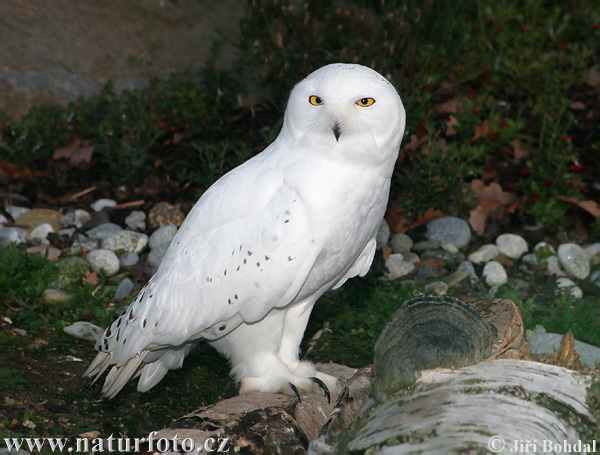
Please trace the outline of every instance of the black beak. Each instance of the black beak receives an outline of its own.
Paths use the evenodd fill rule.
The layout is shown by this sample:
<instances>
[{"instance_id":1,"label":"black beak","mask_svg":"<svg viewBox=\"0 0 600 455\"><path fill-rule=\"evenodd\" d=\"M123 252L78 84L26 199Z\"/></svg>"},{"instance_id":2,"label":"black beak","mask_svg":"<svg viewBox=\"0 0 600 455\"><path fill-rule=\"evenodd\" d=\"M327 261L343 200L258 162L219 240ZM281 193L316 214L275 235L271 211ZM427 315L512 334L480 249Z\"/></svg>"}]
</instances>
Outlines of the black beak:
<instances>
[{"instance_id":1,"label":"black beak","mask_svg":"<svg viewBox=\"0 0 600 455\"><path fill-rule=\"evenodd\" d=\"M338 141L341 134L341 128L339 123L337 121L332 128L335 137L337 142Z\"/></svg>"}]
</instances>

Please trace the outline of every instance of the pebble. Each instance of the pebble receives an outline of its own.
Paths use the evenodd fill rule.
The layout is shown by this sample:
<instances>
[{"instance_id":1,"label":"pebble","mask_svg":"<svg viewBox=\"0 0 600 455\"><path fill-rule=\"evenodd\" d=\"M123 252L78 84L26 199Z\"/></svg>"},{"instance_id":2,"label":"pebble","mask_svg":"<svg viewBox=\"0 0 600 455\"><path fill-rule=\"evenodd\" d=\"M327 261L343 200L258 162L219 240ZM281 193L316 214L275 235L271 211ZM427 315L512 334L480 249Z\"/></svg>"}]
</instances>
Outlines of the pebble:
<instances>
[{"instance_id":1,"label":"pebble","mask_svg":"<svg viewBox=\"0 0 600 455\"><path fill-rule=\"evenodd\" d=\"M94 211L99 212L103 210L104 208L113 207L117 205L117 202L111 199L106 199L105 198L97 200L90 204L90 206Z\"/></svg>"},{"instance_id":2,"label":"pebble","mask_svg":"<svg viewBox=\"0 0 600 455\"><path fill-rule=\"evenodd\" d=\"M168 244L172 241L176 234L178 229L175 225L169 224L159 228L153 232L149 239L148 244L151 250L159 246L164 244Z\"/></svg>"},{"instance_id":3,"label":"pebble","mask_svg":"<svg viewBox=\"0 0 600 455\"><path fill-rule=\"evenodd\" d=\"M37 245L35 246L29 247L25 250L29 253L34 254L40 254L46 258L51 261L57 261L61 254L61 250L52 246L42 245Z\"/></svg>"},{"instance_id":4,"label":"pebble","mask_svg":"<svg viewBox=\"0 0 600 455\"><path fill-rule=\"evenodd\" d=\"M148 236L145 234L127 230L124 230L115 234L105 238L101 242L101 247L112 251L123 252L129 251L138 254L141 252L148 243Z\"/></svg>"},{"instance_id":5,"label":"pebble","mask_svg":"<svg viewBox=\"0 0 600 455\"><path fill-rule=\"evenodd\" d=\"M90 221L91 215L86 211L81 209L77 209L73 212L69 212L61 217L60 222L62 226L71 226L82 227L86 222Z\"/></svg>"},{"instance_id":6,"label":"pebble","mask_svg":"<svg viewBox=\"0 0 600 455\"><path fill-rule=\"evenodd\" d=\"M595 243L593 244L587 245L585 246L585 250L590 258L590 260L596 256L600 255L600 243Z\"/></svg>"},{"instance_id":7,"label":"pebble","mask_svg":"<svg viewBox=\"0 0 600 455\"><path fill-rule=\"evenodd\" d=\"M447 294L449 287L444 281L436 281L425 286L425 290L430 293L434 293L441 296Z\"/></svg>"},{"instance_id":8,"label":"pebble","mask_svg":"<svg viewBox=\"0 0 600 455\"><path fill-rule=\"evenodd\" d=\"M541 264L545 269L547 275L564 275L560 267L559 260L558 256L552 256L543 260Z\"/></svg>"},{"instance_id":9,"label":"pebble","mask_svg":"<svg viewBox=\"0 0 600 455\"><path fill-rule=\"evenodd\" d=\"M88 239L83 237L75 239L75 240L71 246L70 250L71 254L75 255L80 254L81 251L88 252L97 249L99 245L99 241L94 239Z\"/></svg>"},{"instance_id":10,"label":"pebble","mask_svg":"<svg viewBox=\"0 0 600 455\"><path fill-rule=\"evenodd\" d=\"M600 270L596 270L591 274L589 278L591 282L595 284L596 286L600 287Z\"/></svg>"},{"instance_id":11,"label":"pebble","mask_svg":"<svg viewBox=\"0 0 600 455\"><path fill-rule=\"evenodd\" d=\"M6 206L6 211L12 216L13 220L14 220L18 219L21 215L31 210L31 209L25 207L15 206Z\"/></svg>"},{"instance_id":12,"label":"pebble","mask_svg":"<svg viewBox=\"0 0 600 455\"><path fill-rule=\"evenodd\" d=\"M411 238L407 235L402 233L392 235L391 242L392 253L406 253L410 251L414 243Z\"/></svg>"},{"instance_id":13,"label":"pebble","mask_svg":"<svg viewBox=\"0 0 600 455\"><path fill-rule=\"evenodd\" d=\"M389 280L393 280L406 275L414 271L415 267L412 263L408 262L403 259L403 255L399 253L394 253L396 254L391 254L385 262L385 265L388 270L386 276Z\"/></svg>"},{"instance_id":14,"label":"pebble","mask_svg":"<svg viewBox=\"0 0 600 455\"><path fill-rule=\"evenodd\" d=\"M18 244L26 243L28 236L27 232L24 229L12 227L5 227L0 230L0 246L7 246L11 244L11 243Z\"/></svg>"},{"instance_id":15,"label":"pebble","mask_svg":"<svg viewBox=\"0 0 600 455\"><path fill-rule=\"evenodd\" d=\"M528 251L528 246L526 240L519 235L507 233L508 234L503 234L497 237L496 244L500 252L506 256L513 259L519 259L522 255Z\"/></svg>"},{"instance_id":16,"label":"pebble","mask_svg":"<svg viewBox=\"0 0 600 455\"><path fill-rule=\"evenodd\" d=\"M89 238L97 240L102 240L124 230L122 227L116 224L110 223L105 223L91 229L86 233Z\"/></svg>"},{"instance_id":17,"label":"pebble","mask_svg":"<svg viewBox=\"0 0 600 455\"><path fill-rule=\"evenodd\" d=\"M446 243L441 245L441 248L445 251L452 254L457 254L459 253L459 249L454 245L449 243Z\"/></svg>"},{"instance_id":18,"label":"pebble","mask_svg":"<svg viewBox=\"0 0 600 455\"><path fill-rule=\"evenodd\" d=\"M578 245L571 243L561 244L558 249L558 256L562 265L567 272L580 279L584 279L588 277L590 273L590 261L586 252Z\"/></svg>"},{"instance_id":19,"label":"pebble","mask_svg":"<svg viewBox=\"0 0 600 455\"><path fill-rule=\"evenodd\" d=\"M536 266L538 265L538 261L537 257L535 253L530 253L522 256L522 261L527 264L532 266Z\"/></svg>"},{"instance_id":20,"label":"pebble","mask_svg":"<svg viewBox=\"0 0 600 455\"><path fill-rule=\"evenodd\" d=\"M139 255L135 253L131 252L124 252L119 258L119 260L121 267L127 267L135 265L139 262Z\"/></svg>"},{"instance_id":21,"label":"pebble","mask_svg":"<svg viewBox=\"0 0 600 455\"><path fill-rule=\"evenodd\" d=\"M441 247L441 243L437 240L429 240L425 241L422 241L414 243L412 247L412 251L417 251L433 250Z\"/></svg>"},{"instance_id":22,"label":"pebble","mask_svg":"<svg viewBox=\"0 0 600 455\"><path fill-rule=\"evenodd\" d=\"M133 230L140 231L145 231L146 227L146 214L141 211L132 211L125 219L126 226Z\"/></svg>"},{"instance_id":23,"label":"pebble","mask_svg":"<svg viewBox=\"0 0 600 455\"><path fill-rule=\"evenodd\" d=\"M160 202L151 209L148 215L148 227L152 232L162 226L169 224L173 224L179 227L185 218L184 214L181 211L170 204L165 202Z\"/></svg>"},{"instance_id":24,"label":"pebble","mask_svg":"<svg viewBox=\"0 0 600 455\"><path fill-rule=\"evenodd\" d=\"M479 278L475 270L473 263L469 261L464 261L459 264L457 271L460 271L466 273L469 278L471 282L475 282L479 280Z\"/></svg>"},{"instance_id":25,"label":"pebble","mask_svg":"<svg viewBox=\"0 0 600 455\"><path fill-rule=\"evenodd\" d=\"M55 304L53 305L60 304L69 303L72 299L72 295L62 290L58 289L45 289L41 295L42 301L48 304Z\"/></svg>"},{"instance_id":26,"label":"pebble","mask_svg":"<svg viewBox=\"0 0 600 455\"><path fill-rule=\"evenodd\" d=\"M77 338L90 341L95 342L103 335L104 331L105 330L91 323L84 321L78 321L63 328L64 332L68 334Z\"/></svg>"},{"instance_id":27,"label":"pebble","mask_svg":"<svg viewBox=\"0 0 600 455\"><path fill-rule=\"evenodd\" d=\"M565 277L557 278L556 285L557 283L557 294L563 293L567 293L576 298L580 298L583 297L583 293L581 289L570 279Z\"/></svg>"},{"instance_id":28,"label":"pebble","mask_svg":"<svg viewBox=\"0 0 600 455\"><path fill-rule=\"evenodd\" d=\"M472 253L468 256L468 260L476 264L481 264L489 261L497 257L500 252L498 247L495 245L487 244L482 246L476 251Z\"/></svg>"},{"instance_id":29,"label":"pebble","mask_svg":"<svg viewBox=\"0 0 600 455\"><path fill-rule=\"evenodd\" d=\"M97 212L92 215L90 219L84 223L83 222L82 229L90 229L109 222L111 218L107 212Z\"/></svg>"},{"instance_id":30,"label":"pebble","mask_svg":"<svg viewBox=\"0 0 600 455\"><path fill-rule=\"evenodd\" d=\"M423 259L432 258L437 259L441 261L445 264L451 264L457 260L456 255L448 252L441 249L434 249L430 250L427 250L422 253L421 258Z\"/></svg>"},{"instance_id":31,"label":"pebble","mask_svg":"<svg viewBox=\"0 0 600 455\"><path fill-rule=\"evenodd\" d=\"M421 261L420 257L415 253L413 252L406 252L408 253L403 253L403 257L404 261L414 264L415 264Z\"/></svg>"},{"instance_id":32,"label":"pebble","mask_svg":"<svg viewBox=\"0 0 600 455\"><path fill-rule=\"evenodd\" d=\"M131 294L131 293L136 285L128 278L124 278L119 284L116 289L114 295L114 300L118 301L122 300Z\"/></svg>"},{"instance_id":33,"label":"pebble","mask_svg":"<svg viewBox=\"0 0 600 455\"><path fill-rule=\"evenodd\" d=\"M74 228L63 228L58 231L58 234L62 236L63 235L65 235L69 237L70 238L73 236L76 231L76 228L72 227Z\"/></svg>"},{"instance_id":34,"label":"pebble","mask_svg":"<svg viewBox=\"0 0 600 455\"><path fill-rule=\"evenodd\" d=\"M485 279L486 283L491 286L499 286L507 282L508 278L507 274L503 266L498 262L494 261L490 261L485 264L482 274Z\"/></svg>"},{"instance_id":35,"label":"pebble","mask_svg":"<svg viewBox=\"0 0 600 455\"><path fill-rule=\"evenodd\" d=\"M416 281L420 284L428 284L439 281L442 274L437 270L431 267L425 265L421 265L418 269L415 275Z\"/></svg>"},{"instance_id":36,"label":"pebble","mask_svg":"<svg viewBox=\"0 0 600 455\"><path fill-rule=\"evenodd\" d=\"M557 253L554 247L546 242L538 242L540 243L536 244L533 250L535 254L539 257L541 254L541 256L545 256L556 255Z\"/></svg>"},{"instance_id":37,"label":"pebble","mask_svg":"<svg viewBox=\"0 0 600 455\"><path fill-rule=\"evenodd\" d=\"M161 245L160 245L150 251L148 255L148 263L154 267L158 267L162 261L167 251L170 244L166 243Z\"/></svg>"},{"instance_id":38,"label":"pebble","mask_svg":"<svg viewBox=\"0 0 600 455\"><path fill-rule=\"evenodd\" d=\"M547 333L543 326L537 325L535 329L531 331L527 330L527 346L533 355L548 354L552 354L559 349L563 335L552 333ZM600 348L577 340L575 340L575 350L579 355L582 362L591 368L600 361Z\"/></svg>"},{"instance_id":39,"label":"pebble","mask_svg":"<svg viewBox=\"0 0 600 455\"><path fill-rule=\"evenodd\" d=\"M90 252L87 256L87 260L93 271L101 272L108 276L112 276L118 272L120 264L118 258L114 252L107 249L98 249Z\"/></svg>"},{"instance_id":40,"label":"pebble","mask_svg":"<svg viewBox=\"0 0 600 455\"><path fill-rule=\"evenodd\" d=\"M378 229L376 236L376 248L379 249L383 248L383 246L387 244L390 238L391 232L388 224L385 219L383 219Z\"/></svg>"},{"instance_id":41,"label":"pebble","mask_svg":"<svg viewBox=\"0 0 600 455\"><path fill-rule=\"evenodd\" d=\"M15 220L15 224L26 226L25 230L30 234L39 225L47 223L51 225L55 232L61 228L60 219L63 216L60 212L48 209L32 209L22 214Z\"/></svg>"},{"instance_id":42,"label":"pebble","mask_svg":"<svg viewBox=\"0 0 600 455\"><path fill-rule=\"evenodd\" d=\"M44 223L39 225L34 229L30 232L30 240L38 239L42 244L47 245L50 243L47 239L47 235L50 233L56 232L50 223Z\"/></svg>"},{"instance_id":43,"label":"pebble","mask_svg":"<svg viewBox=\"0 0 600 455\"><path fill-rule=\"evenodd\" d=\"M458 270L448 275L441 280L447 285L448 289L449 288L453 287L462 281L469 276L466 272L461 270Z\"/></svg>"},{"instance_id":44,"label":"pebble","mask_svg":"<svg viewBox=\"0 0 600 455\"><path fill-rule=\"evenodd\" d=\"M459 218L450 216L446 216L427 223L427 230L426 237L431 240L436 240L443 244L448 243L455 245L459 249L467 245L471 238L471 230L468 224L463 220Z\"/></svg>"}]
</instances>

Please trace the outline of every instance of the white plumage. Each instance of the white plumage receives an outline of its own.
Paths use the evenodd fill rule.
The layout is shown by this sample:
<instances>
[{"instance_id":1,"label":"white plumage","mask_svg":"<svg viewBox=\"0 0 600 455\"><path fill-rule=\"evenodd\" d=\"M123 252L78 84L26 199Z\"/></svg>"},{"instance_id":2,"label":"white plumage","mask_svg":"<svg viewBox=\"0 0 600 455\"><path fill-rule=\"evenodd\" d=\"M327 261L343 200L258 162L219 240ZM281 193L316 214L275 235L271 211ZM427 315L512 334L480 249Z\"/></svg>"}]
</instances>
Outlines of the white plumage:
<instances>
[{"instance_id":1,"label":"white plumage","mask_svg":"<svg viewBox=\"0 0 600 455\"><path fill-rule=\"evenodd\" d=\"M130 378L139 376L138 390L146 391L158 383L169 369L179 368L195 342L206 339L232 363L232 373L240 385L240 392L257 391L292 393L294 389L315 390L320 382L335 391L337 379L318 372L310 362L299 360L299 347L314 303L325 291L339 287L350 277L366 275L375 253L375 237L387 204L391 178L405 126L405 112L397 92L383 76L365 66L333 63L312 73L292 89L281 132L275 141L264 151L222 177L204 193L189 214L171 244L159 268L126 311L106 331L95 347L100 351L84 375L97 378L111 365L102 390L104 395L113 398Z\"/></svg>"}]
</instances>

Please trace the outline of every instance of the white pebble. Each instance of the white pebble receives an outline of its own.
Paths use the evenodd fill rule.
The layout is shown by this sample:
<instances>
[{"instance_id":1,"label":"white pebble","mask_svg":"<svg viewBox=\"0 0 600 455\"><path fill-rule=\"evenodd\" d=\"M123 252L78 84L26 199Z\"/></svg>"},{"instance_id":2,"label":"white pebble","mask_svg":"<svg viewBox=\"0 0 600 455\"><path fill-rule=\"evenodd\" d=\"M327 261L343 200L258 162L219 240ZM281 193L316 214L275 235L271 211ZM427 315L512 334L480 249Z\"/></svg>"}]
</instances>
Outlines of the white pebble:
<instances>
[{"instance_id":1,"label":"white pebble","mask_svg":"<svg viewBox=\"0 0 600 455\"><path fill-rule=\"evenodd\" d=\"M568 293L572 296L576 298L582 298L583 294L582 290L577 286L575 282L568 278L563 277L557 279L556 284L557 282L557 293Z\"/></svg>"},{"instance_id":2,"label":"white pebble","mask_svg":"<svg viewBox=\"0 0 600 455\"><path fill-rule=\"evenodd\" d=\"M499 250L497 246L490 244L486 244L481 247L475 252L469 255L468 260L476 264L481 264L491 260L498 256Z\"/></svg>"},{"instance_id":3,"label":"white pebble","mask_svg":"<svg viewBox=\"0 0 600 455\"><path fill-rule=\"evenodd\" d=\"M176 234L178 230L176 226L172 224L168 224L159 228L153 232L149 239L148 245L150 249L154 249L159 246L164 244L168 244L172 241Z\"/></svg>"},{"instance_id":4,"label":"white pebble","mask_svg":"<svg viewBox=\"0 0 600 455\"><path fill-rule=\"evenodd\" d=\"M387 267L389 271L386 276L389 280L393 280L400 277L404 276L414 271L415 267L412 263L403 260L403 254L398 253L394 254L391 254L385 262L385 266Z\"/></svg>"},{"instance_id":5,"label":"white pebble","mask_svg":"<svg viewBox=\"0 0 600 455\"><path fill-rule=\"evenodd\" d=\"M485 279L486 283L491 286L499 286L507 282L508 278L507 274L503 266L499 262L495 261L491 261L486 263L483 270L482 274Z\"/></svg>"},{"instance_id":6,"label":"white pebble","mask_svg":"<svg viewBox=\"0 0 600 455\"><path fill-rule=\"evenodd\" d=\"M144 231L146 228L146 214L141 211L132 211L125 219L125 224L131 229L140 231Z\"/></svg>"},{"instance_id":7,"label":"white pebble","mask_svg":"<svg viewBox=\"0 0 600 455\"><path fill-rule=\"evenodd\" d=\"M99 199L90 204L90 206L93 210L97 212L101 211L105 208L109 207L113 207L117 205L117 202L111 199Z\"/></svg>"},{"instance_id":8,"label":"white pebble","mask_svg":"<svg viewBox=\"0 0 600 455\"><path fill-rule=\"evenodd\" d=\"M31 232L30 237L32 239L36 239L40 240L42 244L47 245L50 243L47 239L47 234L55 232L54 228L48 223L44 223L39 225Z\"/></svg>"},{"instance_id":9,"label":"white pebble","mask_svg":"<svg viewBox=\"0 0 600 455\"><path fill-rule=\"evenodd\" d=\"M521 256L528 251L528 246L526 241L522 237L515 234L502 234L496 239L496 243L501 253L510 258L517 259Z\"/></svg>"},{"instance_id":10,"label":"white pebble","mask_svg":"<svg viewBox=\"0 0 600 455\"><path fill-rule=\"evenodd\" d=\"M115 253L106 249L98 249L90 252L86 258L93 271L101 272L108 276L111 276L115 274L119 271L119 260Z\"/></svg>"},{"instance_id":11,"label":"white pebble","mask_svg":"<svg viewBox=\"0 0 600 455\"><path fill-rule=\"evenodd\" d=\"M590 261L586 252L578 245L571 243L561 244L558 249L558 257L565 270L577 278L584 279L588 277L590 272Z\"/></svg>"}]
</instances>

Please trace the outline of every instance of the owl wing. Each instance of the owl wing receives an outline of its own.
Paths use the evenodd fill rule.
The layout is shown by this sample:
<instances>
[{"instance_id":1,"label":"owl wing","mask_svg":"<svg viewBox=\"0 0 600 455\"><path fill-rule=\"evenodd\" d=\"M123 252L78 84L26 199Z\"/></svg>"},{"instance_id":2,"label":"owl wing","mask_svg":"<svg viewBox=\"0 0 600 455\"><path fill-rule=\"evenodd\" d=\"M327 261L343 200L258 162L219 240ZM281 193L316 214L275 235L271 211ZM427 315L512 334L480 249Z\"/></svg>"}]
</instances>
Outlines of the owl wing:
<instances>
[{"instance_id":1,"label":"owl wing","mask_svg":"<svg viewBox=\"0 0 600 455\"><path fill-rule=\"evenodd\" d=\"M107 377L103 391L105 395L114 396L132 376L142 374L138 389L146 390L158 382L168 370L180 366L189 349L189 341L201 338L214 339L227 334L241 323L258 321L274 308L284 306L291 302L299 292L319 255L319 245L309 240L308 215L297 193L283 181L281 172L252 172L248 165L251 160L213 185L197 203L174 238L158 270L126 310L105 332L95 346L100 352L84 375L99 377L108 366L115 365Z\"/></svg>"}]
</instances>

